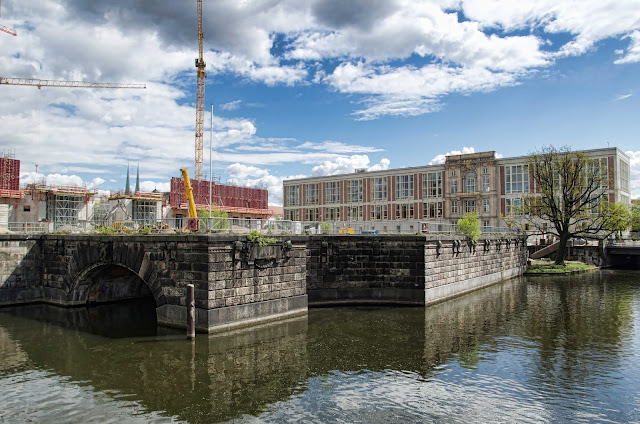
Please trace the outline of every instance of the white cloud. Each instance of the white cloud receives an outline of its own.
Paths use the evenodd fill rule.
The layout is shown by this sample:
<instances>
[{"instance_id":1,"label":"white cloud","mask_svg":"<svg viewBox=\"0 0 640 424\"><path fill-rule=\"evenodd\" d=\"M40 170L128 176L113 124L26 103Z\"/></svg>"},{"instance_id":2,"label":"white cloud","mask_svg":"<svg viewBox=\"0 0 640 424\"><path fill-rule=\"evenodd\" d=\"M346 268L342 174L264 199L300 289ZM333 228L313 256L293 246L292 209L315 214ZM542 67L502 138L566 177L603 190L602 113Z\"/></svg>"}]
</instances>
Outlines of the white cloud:
<instances>
[{"instance_id":1,"label":"white cloud","mask_svg":"<svg viewBox=\"0 0 640 424\"><path fill-rule=\"evenodd\" d=\"M164 182L144 181L140 181L140 188L141 192L153 192L155 189L159 192L170 192L171 187L170 186L170 182Z\"/></svg>"},{"instance_id":2,"label":"white cloud","mask_svg":"<svg viewBox=\"0 0 640 424\"><path fill-rule=\"evenodd\" d=\"M475 91L489 91L499 87L519 84L515 73L493 72L485 68L454 68L442 64L426 65L420 68L409 66L394 68L386 66L375 67L363 62L357 63L345 63L337 67L332 74L325 77L324 81L332 86L340 92L370 95L372 96L365 100L366 108L355 112L361 119L374 119L384 114L409 116L436 111L440 108L438 99L445 95L455 93L464 94Z\"/></svg>"},{"instance_id":3,"label":"white cloud","mask_svg":"<svg viewBox=\"0 0 640 424\"><path fill-rule=\"evenodd\" d=\"M318 176L333 175L349 173L353 173L356 169L379 170L387 170L390 163L388 159L384 158L379 163L369 167L370 160L367 155L353 155L349 157L339 157L332 161L324 161L321 165L317 165L312 168L312 176Z\"/></svg>"},{"instance_id":4,"label":"white cloud","mask_svg":"<svg viewBox=\"0 0 640 424\"><path fill-rule=\"evenodd\" d=\"M95 177L91 182L87 184L87 188L92 189L94 189L105 182L105 180L99 177Z\"/></svg>"},{"instance_id":5,"label":"white cloud","mask_svg":"<svg viewBox=\"0 0 640 424\"><path fill-rule=\"evenodd\" d=\"M269 174L268 171L263 169L252 166L248 166L240 163L235 163L228 166L225 171L233 178L242 179L246 179L250 177L254 178L258 178L263 177Z\"/></svg>"},{"instance_id":6,"label":"white cloud","mask_svg":"<svg viewBox=\"0 0 640 424\"><path fill-rule=\"evenodd\" d=\"M618 95L615 100L619 101L632 97L632 94L628 93L630 94Z\"/></svg>"},{"instance_id":7,"label":"white cloud","mask_svg":"<svg viewBox=\"0 0 640 424\"><path fill-rule=\"evenodd\" d=\"M330 141L325 141L321 143L306 142L296 147L300 149L319 150L326 151L332 153L367 153L378 152L383 151L383 149L367 146L351 145L340 142Z\"/></svg>"},{"instance_id":8,"label":"white cloud","mask_svg":"<svg viewBox=\"0 0 640 424\"><path fill-rule=\"evenodd\" d=\"M226 103L220 105L219 108L226 111L229 111L238 109L242 101L240 100L235 100L230 102Z\"/></svg>"},{"instance_id":9,"label":"white cloud","mask_svg":"<svg viewBox=\"0 0 640 424\"><path fill-rule=\"evenodd\" d=\"M616 64L624 64L640 62L640 30L637 30L625 37L630 39L629 46L625 56L613 62Z\"/></svg>"},{"instance_id":10,"label":"white cloud","mask_svg":"<svg viewBox=\"0 0 640 424\"><path fill-rule=\"evenodd\" d=\"M448 152L444 154L440 154L434 157L429 163L429 165L444 164L446 161L446 156L455 155L467 154L474 153L475 151L474 147L463 147L462 150L455 150Z\"/></svg>"},{"instance_id":11,"label":"white cloud","mask_svg":"<svg viewBox=\"0 0 640 424\"><path fill-rule=\"evenodd\" d=\"M294 66L290 66L274 64L262 65L242 57L234 55L228 52L208 52L205 56L205 61L209 64L208 71L214 74L219 73L231 72L256 82L260 82L270 86L279 84L292 85L304 81L308 75L308 71L300 64Z\"/></svg>"},{"instance_id":12,"label":"white cloud","mask_svg":"<svg viewBox=\"0 0 640 424\"><path fill-rule=\"evenodd\" d=\"M248 187L268 189L270 205L282 206L283 202L283 191L282 184L283 180L288 179L304 178L306 175L297 175L281 177L271 175L268 170L236 163L229 166L227 170L231 178L227 183Z\"/></svg>"}]
</instances>

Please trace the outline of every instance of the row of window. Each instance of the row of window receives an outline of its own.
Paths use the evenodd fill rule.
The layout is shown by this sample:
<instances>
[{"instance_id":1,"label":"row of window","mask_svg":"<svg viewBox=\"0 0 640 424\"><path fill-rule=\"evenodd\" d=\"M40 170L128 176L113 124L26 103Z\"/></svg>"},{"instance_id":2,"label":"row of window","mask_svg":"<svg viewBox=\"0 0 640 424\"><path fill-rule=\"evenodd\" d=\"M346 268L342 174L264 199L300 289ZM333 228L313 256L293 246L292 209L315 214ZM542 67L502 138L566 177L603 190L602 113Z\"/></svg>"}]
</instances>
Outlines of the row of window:
<instances>
[{"instance_id":1,"label":"row of window","mask_svg":"<svg viewBox=\"0 0 640 424\"><path fill-rule=\"evenodd\" d=\"M358 220L362 220L363 214L363 206L348 206L346 209L347 217L341 217L341 207L326 207L324 221ZM423 202L423 212L422 216L426 219L434 219L443 218L444 201ZM450 202L451 214L457 215L461 212L469 212L478 211L479 202L475 200L466 200L462 201L454 200ZM393 206L395 219L415 219L414 203L407 204L396 204ZM370 220L389 220L388 205L371 205L370 210ZM322 220L320 213L320 208L306 208L304 216L306 221L317 221ZM522 199L507 199L507 215L512 215L517 213L521 204ZM285 218L289 220L300 220L300 214L298 209L287 209ZM482 204L482 211L487 213L491 211L489 199L483 199Z\"/></svg>"},{"instance_id":2,"label":"row of window","mask_svg":"<svg viewBox=\"0 0 640 424\"><path fill-rule=\"evenodd\" d=\"M346 193L342 193L345 199L341 199L341 181L325 182L325 204L352 203L363 203L363 179L354 179L346 181ZM505 194L526 194L530 192L529 165L505 165L504 170ZM422 198L443 198L443 171L422 173ZM477 193L478 178L475 172L468 172L462 176L461 181L456 178L456 170L451 170L450 194L465 193ZM395 200L401 200L414 199L415 187L414 174L396 176L395 182ZM375 177L370 179L371 202L388 200L388 177ZM303 184L305 204L310 205L320 204L319 191L320 183ZM286 206L300 206L300 185L285 186ZM628 162L619 161L620 185L623 190L629 192L630 172ZM608 172L607 158L593 159L589 172L593 175L602 175L607 176ZM492 187L488 168L484 168L481 177L481 192L490 192ZM603 181L609 181L605 177ZM559 179L556 184L560 184Z\"/></svg>"},{"instance_id":3,"label":"row of window","mask_svg":"<svg viewBox=\"0 0 640 424\"><path fill-rule=\"evenodd\" d=\"M422 193L422 198L441 198L443 194L443 180L442 171L423 174ZM414 198L414 174L396 176L395 195L395 200L406 200ZM387 177L376 177L371 179L371 201L384 201L389 200L387 187L388 183ZM363 179L355 179L347 181L346 203L363 203ZM325 204L341 204L340 181L325 182ZM320 183L303 184L306 205L320 204L319 193ZM285 187L286 206L300 206L300 186L293 185ZM475 173L468 173L464 179L464 193L476 193L476 178ZM482 179L482 190L486 192L490 191L490 177L486 174ZM458 179L451 179L451 194L458 193Z\"/></svg>"}]
</instances>

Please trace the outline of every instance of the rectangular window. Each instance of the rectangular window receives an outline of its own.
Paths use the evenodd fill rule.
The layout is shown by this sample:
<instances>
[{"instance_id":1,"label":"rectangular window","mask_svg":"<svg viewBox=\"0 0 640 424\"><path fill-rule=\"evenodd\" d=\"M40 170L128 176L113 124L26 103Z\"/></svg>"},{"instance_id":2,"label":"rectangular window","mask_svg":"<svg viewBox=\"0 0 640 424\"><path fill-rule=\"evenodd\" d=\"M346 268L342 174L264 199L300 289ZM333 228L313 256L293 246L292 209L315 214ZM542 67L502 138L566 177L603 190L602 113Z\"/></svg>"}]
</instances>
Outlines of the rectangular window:
<instances>
[{"instance_id":1,"label":"rectangular window","mask_svg":"<svg viewBox=\"0 0 640 424\"><path fill-rule=\"evenodd\" d=\"M442 172L433 172L431 173L423 174L423 197L442 197Z\"/></svg>"},{"instance_id":2,"label":"rectangular window","mask_svg":"<svg viewBox=\"0 0 640 424\"><path fill-rule=\"evenodd\" d=\"M507 194L520 193L529 193L529 174L528 165L515 165L513 166L505 166L505 186Z\"/></svg>"},{"instance_id":3,"label":"rectangular window","mask_svg":"<svg viewBox=\"0 0 640 424\"><path fill-rule=\"evenodd\" d=\"M396 177L396 200L404 200L413 198L414 182L414 175L403 175Z\"/></svg>"},{"instance_id":4,"label":"rectangular window","mask_svg":"<svg viewBox=\"0 0 640 424\"><path fill-rule=\"evenodd\" d=\"M285 206L299 206L300 202L299 190L299 186L297 185L291 185L293 186L288 186L284 189L286 189L286 202Z\"/></svg>"},{"instance_id":5,"label":"rectangular window","mask_svg":"<svg viewBox=\"0 0 640 424\"><path fill-rule=\"evenodd\" d=\"M438 219L443 217L443 202L429 202L423 204L423 215L425 219Z\"/></svg>"},{"instance_id":6,"label":"rectangular window","mask_svg":"<svg viewBox=\"0 0 640 424\"><path fill-rule=\"evenodd\" d=\"M482 179L483 189L482 187L483 192L489 192L490 190L490 177L488 176L483 176Z\"/></svg>"},{"instance_id":7,"label":"rectangular window","mask_svg":"<svg viewBox=\"0 0 640 424\"><path fill-rule=\"evenodd\" d=\"M295 221L299 221L299 209L287 209L285 213L285 219L288 220Z\"/></svg>"},{"instance_id":8,"label":"rectangular window","mask_svg":"<svg viewBox=\"0 0 640 424\"><path fill-rule=\"evenodd\" d=\"M456 170L451 170L450 176L453 177L457 176L456 175Z\"/></svg>"},{"instance_id":9,"label":"rectangular window","mask_svg":"<svg viewBox=\"0 0 640 424\"><path fill-rule=\"evenodd\" d=\"M451 202L451 213L454 214L458 214L458 201L455 200Z\"/></svg>"},{"instance_id":10,"label":"rectangular window","mask_svg":"<svg viewBox=\"0 0 640 424\"><path fill-rule=\"evenodd\" d=\"M387 200L387 179L388 178L384 177L371 178L372 194L372 201L383 201Z\"/></svg>"},{"instance_id":11,"label":"rectangular window","mask_svg":"<svg viewBox=\"0 0 640 424\"><path fill-rule=\"evenodd\" d=\"M319 209L317 208L307 208L305 211L305 221L319 221Z\"/></svg>"},{"instance_id":12,"label":"rectangular window","mask_svg":"<svg viewBox=\"0 0 640 424\"><path fill-rule=\"evenodd\" d=\"M347 181L347 201L350 203L358 203L363 201L363 179L358 179L356 180L351 180Z\"/></svg>"},{"instance_id":13,"label":"rectangular window","mask_svg":"<svg viewBox=\"0 0 640 424\"><path fill-rule=\"evenodd\" d=\"M629 172L629 164L621 160L620 160L619 164L620 170L620 189L628 193L630 192L629 181L630 181Z\"/></svg>"},{"instance_id":14,"label":"rectangular window","mask_svg":"<svg viewBox=\"0 0 640 424\"><path fill-rule=\"evenodd\" d=\"M458 193L458 180L456 179L452 179L450 185L451 183L451 194L455 194Z\"/></svg>"},{"instance_id":15,"label":"rectangular window","mask_svg":"<svg viewBox=\"0 0 640 424\"><path fill-rule=\"evenodd\" d=\"M340 208L338 207L328 207L330 208L326 208L326 214L325 221L339 221L340 219Z\"/></svg>"},{"instance_id":16,"label":"rectangular window","mask_svg":"<svg viewBox=\"0 0 640 424\"><path fill-rule=\"evenodd\" d=\"M319 183L314 183L312 184L305 184L305 205L315 205L319 203Z\"/></svg>"},{"instance_id":17,"label":"rectangular window","mask_svg":"<svg viewBox=\"0 0 640 424\"><path fill-rule=\"evenodd\" d=\"M476 177L474 173L467 173L465 176L465 193L475 193L476 191Z\"/></svg>"},{"instance_id":18,"label":"rectangular window","mask_svg":"<svg viewBox=\"0 0 640 424\"><path fill-rule=\"evenodd\" d=\"M486 229L490 226L490 221L488 220L484 220L483 223L483 228Z\"/></svg>"},{"instance_id":19,"label":"rectangular window","mask_svg":"<svg viewBox=\"0 0 640 424\"><path fill-rule=\"evenodd\" d=\"M340 182L337 181L333 182L325 182L325 203L330 204L340 203Z\"/></svg>"},{"instance_id":20,"label":"rectangular window","mask_svg":"<svg viewBox=\"0 0 640 424\"><path fill-rule=\"evenodd\" d=\"M484 212L490 212L490 200L488 199L483 199L483 208Z\"/></svg>"},{"instance_id":21,"label":"rectangular window","mask_svg":"<svg viewBox=\"0 0 640 424\"><path fill-rule=\"evenodd\" d=\"M473 212L476 210L476 204L475 200L465 200L464 203L464 213Z\"/></svg>"},{"instance_id":22,"label":"rectangular window","mask_svg":"<svg viewBox=\"0 0 640 424\"><path fill-rule=\"evenodd\" d=\"M483 167L482 173L484 174L488 174L489 172L488 173L488 169L487 167Z\"/></svg>"},{"instance_id":23,"label":"rectangular window","mask_svg":"<svg viewBox=\"0 0 640 424\"><path fill-rule=\"evenodd\" d=\"M351 207L347 207L347 220L350 221L362 221L363 219L363 207L361 206L349 206Z\"/></svg>"},{"instance_id":24,"label":"rectangular window","mask_svg":"<svg viewBox=\"0 0 640 424\"><path fill-rule=\"evenodd\" d=\"M396 204L396 219L413 219L414 217L414 207L413 203L409 203L411 204Z\"/></svg>"},{"instance_id":25,"label":"rectangular window","mask_svg":"<svg viewBox=\"0 0 640 424\"><path fill-rule=\"evenodd\" d=\"M522 215L522 199L520 198L513 198L511 199L505 199L505 212L507 216Z\"/></svg>"},{"instance_id":26,"label":"rectangular window","mask_svg":"<svg viewBox=\"0 0 640 424\"><path fill-rule=\"evenodd\" d=\"M386 205L372 205L371 208L371 219L374 220L387 220L388 218L388 206Z\"/></svg>"}]
</instances>

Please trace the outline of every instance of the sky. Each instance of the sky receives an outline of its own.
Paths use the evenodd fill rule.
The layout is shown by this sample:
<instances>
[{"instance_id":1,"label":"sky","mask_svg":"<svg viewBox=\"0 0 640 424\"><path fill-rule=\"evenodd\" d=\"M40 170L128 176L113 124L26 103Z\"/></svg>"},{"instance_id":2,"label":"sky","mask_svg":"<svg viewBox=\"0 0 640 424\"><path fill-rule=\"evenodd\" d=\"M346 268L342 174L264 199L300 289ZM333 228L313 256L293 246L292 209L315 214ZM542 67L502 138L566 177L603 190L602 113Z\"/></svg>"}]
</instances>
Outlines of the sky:
<instances>
[{"instance_id":1,"label":"sky","mask_svg":"<svg viewBox=\"0 0 640 424\"><path fill-rule=\"evenodd\" d=\"M549 145L583 149L617 147L631 158L632 197L640 199L640 0L203 0L204 57L206 64L204 158L204 173L208 178L210 145L213 176L221 182L269 189L269 204L282 205L282 179L348 173L360 168L376 170L442 163L447 153L494 151L500 157L522 156ZM168 191L171 177L178 177L183 166L194 174L197 31L196 0L27 0L1 0L0 24L15 29L16 37L0 31L0 77L146 84L146 90L0 86L0 153L11 153L21 160L21 182L83 185L98 191L124 190L128 164L133 185L138 164L142 191Z\"/></svg>"}]
</instances>

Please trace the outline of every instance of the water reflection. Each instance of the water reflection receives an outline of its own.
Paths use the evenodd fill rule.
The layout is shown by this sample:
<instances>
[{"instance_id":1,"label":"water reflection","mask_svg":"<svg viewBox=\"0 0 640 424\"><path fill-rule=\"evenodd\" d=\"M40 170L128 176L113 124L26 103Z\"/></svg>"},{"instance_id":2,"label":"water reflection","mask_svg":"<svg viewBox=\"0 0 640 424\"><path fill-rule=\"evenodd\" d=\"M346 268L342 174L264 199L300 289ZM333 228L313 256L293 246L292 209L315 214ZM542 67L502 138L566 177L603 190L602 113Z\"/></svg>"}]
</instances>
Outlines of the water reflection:
<instances>
[{"instance_id":1,"label":"water reflection","mask_svg":"<svg viewBox=\"0 0 640 424\"><path fill-rule=\"evenodd\" d=\"M20 390L35 380L52 389L38 414L44 416L68 405L71 387L88 391L80 398L124 403L110 405L126 417L143 415L151 421L164 417L191 422L216 422L234 419L265 422L304 421L332 422L337 420L374 422L439 420L456 421L638 421L640 336L636 329L640 319L639 272L606 272L558 279L516 279L427 308L339 308L310 310L308 317L215 335L198 335L195 343L187 342L182 331L154 328L152 336L123 336L122 325L95 326L95 319L105 323L108 309L71 314L41 306L20 309L18 315L0 309L0 391L2 398L39 397L38 392ZM140 308L114 313L120 322L148 321Z\"/></svg>"}]
</instances>

